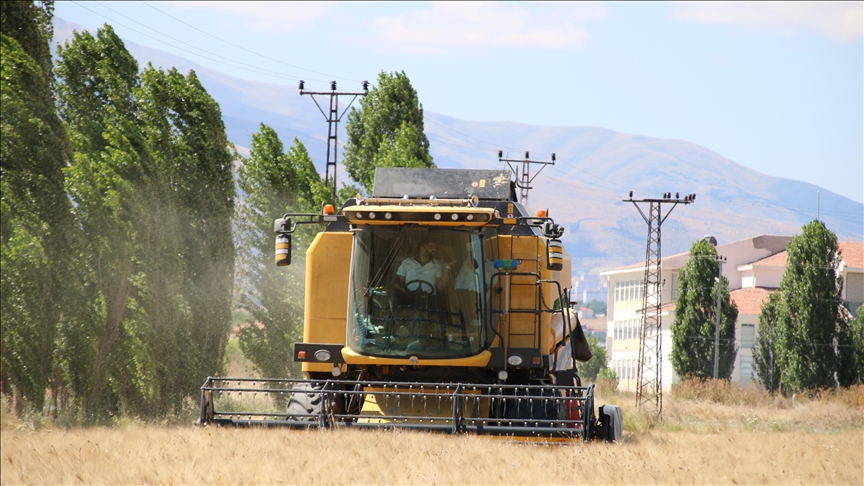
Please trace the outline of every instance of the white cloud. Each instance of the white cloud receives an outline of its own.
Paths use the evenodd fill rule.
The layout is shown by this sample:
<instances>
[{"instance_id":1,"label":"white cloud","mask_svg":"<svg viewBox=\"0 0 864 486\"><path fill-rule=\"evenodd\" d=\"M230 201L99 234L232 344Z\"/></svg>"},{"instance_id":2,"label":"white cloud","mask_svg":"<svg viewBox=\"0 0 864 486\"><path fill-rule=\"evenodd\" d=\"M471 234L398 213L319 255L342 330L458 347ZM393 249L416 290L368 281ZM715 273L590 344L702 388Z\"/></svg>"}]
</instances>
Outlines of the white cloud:
<instances>
[{"instance_id":1,"label":"white cloud","mask_svg":"<svg viewBox=\"0 0 864 486\"><path fill-rule=\"evenodd\" d=\"M229 1L205 1L183 2L170 2L180 8L212 11L236 16L243 26L258 31L291 31L306 30L314 27L315 22L331 13L331 9L334 4L326 2L308 2L300 1L284 2L250 1L237 2Z\"/></svg>"},{"instance_id":2,"label":"white cloud","mask_svg":"<svg viewBox=\"0 0 864 486\"><path fill-rule=\"evenodd\" d=\"M742 24L757 29L788 34L794 34L803 29L808 29L839 42L846 42L856 40L864 34L864 5L860 2L821 2L715 2L671 3L672 18L678 20L714 23Z\"/></svg>"},{"instance_id":3,"label":"white cloud","mask_svg":"<svg viewBox=\"0 0 864 486\"><path fill-rule=\"evenodd\" d=\"M606 6L593 3L560 4L554 3L542 4L469 2L432 2L426 7L395 15L385 15L374 18L370 24L372 31L369 35L376 40L379 48L392 51L438 54L465 48L497 48L518 47L556 49L582 48L588 44L590 37L588 30L577 24L606 16Z\"/></svg>"}]
</instances>

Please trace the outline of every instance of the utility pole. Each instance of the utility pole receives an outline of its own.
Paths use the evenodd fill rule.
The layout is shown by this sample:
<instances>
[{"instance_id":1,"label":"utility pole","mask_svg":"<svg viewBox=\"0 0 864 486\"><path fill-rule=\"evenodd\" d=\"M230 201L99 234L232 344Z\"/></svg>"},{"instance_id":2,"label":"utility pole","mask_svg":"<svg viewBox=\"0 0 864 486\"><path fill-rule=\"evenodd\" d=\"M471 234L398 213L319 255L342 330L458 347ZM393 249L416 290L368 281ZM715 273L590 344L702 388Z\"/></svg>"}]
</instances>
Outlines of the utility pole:
<instances>
[{"instance_id":1,"label":"utility pole","mask_svg":"<svg viewBox=\"0 0 864 486\"><path fill-rule=\"evenodd\" d=\"M530 184L542 170L547 165L554 165L556 158L555 152L551 154L551 162L530 160L530 156L528 151L525 152L525 158L521 160L503 158L503 150L498 151L499 162L506 162L516 177L516 186L520 188L520 202L527 206L529 188L531 190ZM529 170L530 164L541 164L540 169L536 172L532 178L529 174ZM522 172L520 177L518 167L514 168L513 163L522 163Z\"/></svg>"},{"instance_id":2,"label":"utility pole","mask_svg":"<svg viewBox=\"0 0 864 486\"><path fill-rule=\"evenodd\" d=\"M677 192L672 199L672 193L664 193L662 198L634 200L632 190L628 198L622 202L632 202L648 225L642 311L643 315L640 337L639 366L637 380L636 406L640 407L644 404L651 404L655 407L658 420L662 413L662 336L661 301L660 297L661 287L661 226L673 209L679 204L692 204L695 199L695 194L686 195L682 200ZM638 203L648 203L648 216L644 212ZM662 204L673 205L663 215Z\"/></svg>"},{"instance_id":3,"label":"utility pole","mask_svg":"<svg viewBox=\"0 0 864 486\"><path fill-rule=\"evenodd\" d=\"M363 92L336 92L336 81L330 81L331 91L305 91L305 80L300 80L299 85L300 95L310 95L318 108L324 116L328 123L328 132L327 149L325 171L325 182L328 187L331 183L330 172L332 166L332 180L333 204L337 204L337 190L336 177L338 138L338 124L342 117L354 102L358 96L367 96L369 81L362 81ZM329 114L325 113L315 96L317 95L329 96ZM345 109L340 115L339 111L339 96L354 96Z\"/></svg>"},{"instance_id":4,"label":"utility pole","mask_svg":"<svg viewBox=\"0 0 864 486\"><path fill-rule=\"evenodd\" d=\"M714 359L713 368L713 378L715 381L715 386L718 378L719 368L719 341L721 317L721 295L722 265L727 261L725 257L719 255L715 258L715 262L718 263L718 272L716 292L717 296L717 301L715 311L716 315L715 322Z\"/></svg>"}]
</instances>

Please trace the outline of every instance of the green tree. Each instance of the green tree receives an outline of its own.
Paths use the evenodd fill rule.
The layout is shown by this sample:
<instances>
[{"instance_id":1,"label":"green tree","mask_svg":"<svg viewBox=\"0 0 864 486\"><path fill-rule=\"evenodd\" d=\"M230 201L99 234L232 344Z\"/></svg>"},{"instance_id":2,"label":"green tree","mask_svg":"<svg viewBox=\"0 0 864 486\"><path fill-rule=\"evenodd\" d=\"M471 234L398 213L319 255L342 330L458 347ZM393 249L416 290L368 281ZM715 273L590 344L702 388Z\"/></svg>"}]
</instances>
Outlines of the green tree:
<instances>
[{"instance_id":1,"label":"green tree","mask_svg":"<svg viewBox=\"0 0 864 486\"><path fill-rule=\"evenodd\" d=\"M39 68L43 79L38 85L45 86L50 85L52 76L52 61L49 44L53 36L53 28L52 24L54 5L53 0L45 0L37 2L27 1L0 2L0 32L10 37L16 41L27 56L31 58Z\"/></svg>"},{"instance_id":2,"label":"green tree","mask_svg":"<svg viewBox=\"0 0 864 486\"><path fill-rule=\"evenodd\" d=\"M838 361L835 345L840 335L840 325L842 318L842 280L836 271L840 261L836 236L820 221L814 220L803 227L802 234L791 239L787 245L788 262L780 286L783 296L786 317L778 319L777 336L777 362L781 370L781 380L784 390L795 391L834 387Z\"/></svg>"},{"instance_id":3,"label":"green tree","mask_svg":"<svg viewBox=\"0 0 864 486\"><path fill-rule=\"evenodd\" d=\"M303 252L311 240L312 232L303 230L294 233L292 266L276 267L273 260L273 221L288 212L310 211L321 203L320 194L327 192L303 144L297 138L286 154L282 143L273 129L262 123L257 133L253 134L249 158L244 160L239 173L239 185L244 195L242 203L238 205L237 244L239 253L238 270L244 277L240 286L239 305L249 311L254 321L242 330L240 336L240 349L261 374L268 377L283 377L299 372L293 363L293 343L301 339L302 333L304 290Z\"/></svg>"},{"instance_id":4,"label":"green tree","mask_svg":"<svg viewBox=\"0 0 864 486\"><path fill-rule=\"evenodd\" d=\"M587 307L592 310L592 311L595 316L600 315L606 314L607 310L607 306L605 302L600 301L596 299L593 299L585 305Z\"/></svg>"},{"instance_id":5,"label":"green tree","mask_svg":"<svg viewBox=\"0 0 864 486\"><path fill-rule=\"evenodd\" d=\"M14 393L18 412L25 407L41 411L47 386L53 388L55 401L61 394L63 377L57 366L57 346L63 326L75 320L72 309L78 284L74 274L78 232L71 215L71 205L65 193L62 169L71 159L66 132L57 116L51 91L51 59L48 47L51 36L52 2L1 2L0 7L0 42L2 46L0 84L1 105L0 116L0 209L2 224L0 231L0 305L2 345L0 349L0 390L4 394Z\"/></svg>"},{"instance_id":6,"label":"green tree","mask_svg":"<svg viewBox=\"0 0 864 486\"><path fill-rule=\"evenodd\" d=\"M224 127L219 106L202 86L193 70L186 77L173 68L166 72L149 66L142 75L142 91L138 97L140 125L151 149L153 158L170 192L180 230L178 246L180 263L183 273L179 294L184 305L188 306L188 328L176 336L179 352L174 381L182 385L173 392L175 408L179 406L181 398L195 392L202 377L221 371L227 335L231 322L231 301L234 273L233 217L236 194L233 176L233 154Z\"/></svg>"},{"instance_id":7,"label":"green tree","mask_svg":"<svg viewBox=\"0 0 864 486\"><path fill-rule=\"evenodd\" d=\"M377 83L360 102L360 110L351 109L346 127L348 136L344 154L344 164L351 178L359 183L371 194L374 184L374 172L376 167L435 167L429 151L429 142L424 132L423 110L417 94L404 72L387 73L382 71L378 77Z\"/></svg>"},{"instance_id":8,"label":"green tree","mask_svg":"<svg viewBox=\"0 0 864 486\"><path fill-rule=\"evenodd\" d=\"M151 395L152 382L148 379L153 362L147 350L147 297L149 288L159 288L148 265L153 263L147 251L160 245L161 224L171 224L161 219L162 205L167 197L162 180L136 120L136 95L141 86L137 63L111 28L106 25L94 37L88 33L75 33L72 43L58 47L57 80L56 88L60 116L67 123L75 160L67 170L67 190L75 205L75 215L85 234L84 257L88 270L90 318L71 330L62 354L74 388L88 417L97 418L125 410L139 414L144 399Z\"/></svg>"},{"instance_id":9,"label":"green tree","mask_svg":"<svg viewBox=\"0 0 864 486\"><path fill-rule=\"evenodd\" d=\"M841 320L840 335L838 342L838 381L841 386L847 387L856 384L864 384L864 312L859 308L857 316Z\"/></svg>"},{"instance_id":10,"label":"green tree","mask_svg":"<svg viewBox=\"0 0 864 486\"><path fill-rule=\"evenodd\" d=\"M147 375L152 391L146 396L150 415L172 410L178 410L184 397L192 396L200 385L201 377L220 373L225 340L230 324L230 297L233 284L233 244L230 240L234 193L230 153L218 106L201 86L193 71L185 77L175 69L164 71L148 66L141 75L141 87L136 94L136 119L159 174L160 192L166 196L155 204L160 210L145 246L148 278L142 289L142 305L148 318L142 329L147 335L145 342L151 368Z\"/></svg>"},{"instance_id":11,"label":"green tree","mask_svg":"<svg viewBox=\"0 0 864 486\"><path fill-rule=\"evenodd\" d=\"M599 372L606 367L607 359L607 353L605 347L596 336L590 334L587 338L588 344L592 354L592 358L579 366L580 377L585 380L592 382L596 381Z\"/></svg>"},{"instance_id":12,"label":"green tree","mask_svg":"<svg viewBox=\"0 0 864 486\"><path fill-rule=\"evenodd\" d=\"M774 292L769 295L769 300L763 304L759 318L756 340L753 352L755 370L758 378L764 388L769 391L773 392L779 389L780 383L780 368L777 362L777 332L781 325L780 321L789 317L780 293Z\"/></svg>"},{"instance_id":13,"label":"green tree","mask_svg":"<svg viewBox=\"0 0 864 486\"><path fill-rule=\"evenodd\" d=\"M837 381L840 386L847 387L857 384L864 384L864 313L859 312L854 318L850 315L840 319L838 328L837 349Z\"/></svg>"},{"instance_id":14,"label":"green tree","mask_svg":"<svg viewBox=\"0 0 864 486\"><path fill-rule=\"evenodd\" d=\"M717 255L715 247L704 241L697 241L691 247L689 260L681 271L676 302L675 319L672 326L672 349L670 354L673 368L680 378L691 376L703 379L713 378L714 347L716 324L717 287L716 280L719 263L715 260ZM735 324L738 313L737 307L730 301L728 281L724 276L721 280L721 312L718 378L730 379L737 351L735 343Z\"/></svg>"}]
</instances>

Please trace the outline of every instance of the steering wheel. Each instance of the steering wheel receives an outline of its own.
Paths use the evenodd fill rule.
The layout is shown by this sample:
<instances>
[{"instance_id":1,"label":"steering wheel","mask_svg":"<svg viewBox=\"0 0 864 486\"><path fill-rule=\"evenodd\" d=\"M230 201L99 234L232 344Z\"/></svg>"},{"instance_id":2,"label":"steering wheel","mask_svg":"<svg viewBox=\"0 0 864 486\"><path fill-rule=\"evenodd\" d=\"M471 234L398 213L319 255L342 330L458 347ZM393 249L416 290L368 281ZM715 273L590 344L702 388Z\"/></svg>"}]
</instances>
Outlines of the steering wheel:
<instances>
[{"instance_id":1,"label":"steering wheel","mask_svg":"<svg viewBox=\"0 0 864 486\"><path fill-rule=\"evenodd\" d=\"M413 280L409 281L404 284L406 291L415 293L418 291L422 290L428 294L433 294L434 290L433 286L429 282L424 280L419 279L417 280ZM413 291L409 290L409 285L414 284L414 282L418 284L417 288ZM425 290L424 286L430 290Z\"/></svg>"}]
</instances>

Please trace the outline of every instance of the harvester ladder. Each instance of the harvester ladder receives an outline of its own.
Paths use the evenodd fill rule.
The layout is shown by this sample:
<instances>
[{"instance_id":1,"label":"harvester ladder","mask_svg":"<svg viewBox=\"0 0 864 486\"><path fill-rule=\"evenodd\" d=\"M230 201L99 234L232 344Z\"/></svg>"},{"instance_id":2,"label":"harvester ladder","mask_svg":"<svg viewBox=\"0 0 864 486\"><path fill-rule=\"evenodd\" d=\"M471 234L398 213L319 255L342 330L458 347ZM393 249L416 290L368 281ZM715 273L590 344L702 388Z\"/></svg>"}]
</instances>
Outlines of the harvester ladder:
<instances>
[{"instance_id":1,"label":"harvester ladder","mask_svg":"<svg viewBox=\"0 0 864 486\"><path fill-rule=\"evenodd\" d=\"M526 321L521 321L518 330L514 332L513 318L508 318L507 335L507 346L511 348L515 337L530 337L532 345L518 347L540 347L540 322L542 295L542 284L539 273L527 272L510 272L510 288L506 290L511 293L510 304L514 301L511 295L534 295L530 307L515 307L511 305L502 310L507 315L515 314L520 315L531 315L531 325L526 327ZM526 290L532 287L534 290ZM521 291L518 289L527 289ZM530 327L530 331L526 330Z\"/></svg>"}]
</instances>

